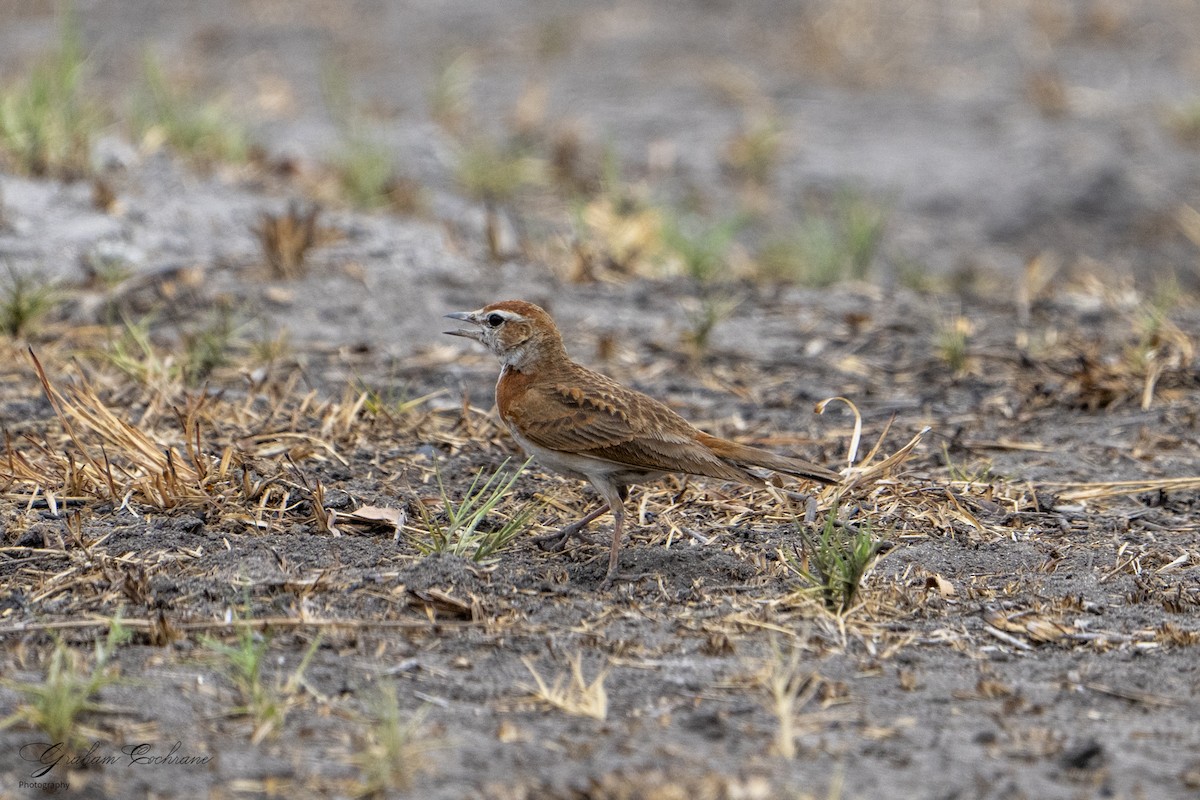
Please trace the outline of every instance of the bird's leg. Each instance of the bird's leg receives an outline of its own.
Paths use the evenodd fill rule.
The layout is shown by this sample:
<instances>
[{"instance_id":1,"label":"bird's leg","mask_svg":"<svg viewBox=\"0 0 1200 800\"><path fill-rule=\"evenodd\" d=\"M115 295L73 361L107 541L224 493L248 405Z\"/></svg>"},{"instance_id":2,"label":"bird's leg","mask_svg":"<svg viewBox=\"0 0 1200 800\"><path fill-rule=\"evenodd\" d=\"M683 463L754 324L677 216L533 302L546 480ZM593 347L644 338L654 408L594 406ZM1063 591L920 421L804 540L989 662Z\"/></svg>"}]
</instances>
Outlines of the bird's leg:
<instances>
[{"instance_id":1,"label":"bird's leg","mask_svg":"<svg viewBox=\"0 0 1200 800\"><path fill-rule=\"evenodd\" d=\"M550 551L561 551L570 539L576 536L580 536L587 525L609 511L609 505L606 501L599 508L577 521L569 524L557 532L536 537L532 540L542 549Z\"/></svg>"},{"instance_id":2,"label":"bird's leg","mask_svg":"<svg viewBox=\"0 0 1200 800\"><path fill-rule=\"evenodd\" d=\"M606 574L605 583L611 583L617 573L620 547L623 531L625 516L623 504L617 506L613 509L614 523L608 570Z\"/></svg>"},{"instance_id":3,"label":"bird's leg","mask_svg":"<svg viewBox=\"0 0 1200 800\"><path fill-rule=\"evenodd\" d=\"M568 541L573 537L588 538L582 536L582 531L593 521L614 508L620 508L627 497L629 490L629 486L618 486L602 485L593 480L593 485L601 495L604 502L600 507L580 520L569 524L557 532L536 537L532 540L542 549L550 551L559 551L563 549Z\"/></svg>"},{"instance_id":4,"label":"bird's leg","mask_svg":"<svg viewBox=\"0 0 1200 800\"><path fill-rule=\"evenodd\" d=\"M600 585L601 591L610 589L615 582L620 581L635 582L643 578L652 577L654 573L622 574L617 571L619 559L619 554L625 519L625 513L622 505L618 505L614 514L614 526L608 571Z\"/></svg>"},{"instance_id":5,"label":"bird's leg","mask_svg":"<svg viewBox=\"0 0 1200 800\"><path fill-rule=\"evenodd\" d=\"M625 520L624 501L628 495L628 487L614 484L609 480L600 480L592 478L593 485L605 500L613 515L614 523L608 569L602 585L602 589L608 588L618 576L617 570L621 543Z\"/></svg>"}]
</instances>

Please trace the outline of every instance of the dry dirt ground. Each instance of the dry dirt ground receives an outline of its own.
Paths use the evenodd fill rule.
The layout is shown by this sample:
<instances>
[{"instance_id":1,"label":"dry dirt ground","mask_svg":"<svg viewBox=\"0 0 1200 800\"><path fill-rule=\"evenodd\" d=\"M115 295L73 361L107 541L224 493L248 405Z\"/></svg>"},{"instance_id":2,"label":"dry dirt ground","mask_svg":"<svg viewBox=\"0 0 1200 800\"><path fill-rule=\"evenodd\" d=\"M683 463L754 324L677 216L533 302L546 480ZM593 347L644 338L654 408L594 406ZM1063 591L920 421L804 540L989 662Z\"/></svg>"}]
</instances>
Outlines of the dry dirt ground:
<instances>
[{"instance_id":1,"label":"dry dirt ground","mask_svg":"<svg viewBox=\"0 0 1200 800\"><path fill-rule=\"evenodd\" d=\"M1197 359L1200 161L1173 117L1200 87L1200 7L1190 2L916 2L891 12L865 2L608 4L252 3L92 3L77 8L96 94L116 98L135 82L143 41L194 85L225 94L267 152L250 164L199 166L112 129L96 146L112 202L98 202L96 184L0 173L0 256L16 274L44 273L61 281L54 306L36 327L0 341L0 795L104 797L723 798L1174 798L1200 793L1200 363ZM794 566L805 557L806 503L776 492L677 477L634 490L623 569L640 576L603 589L604 543L544 554L528 540L580 516L593 500L587 489L529 466L482 526L494 530L531 509L527 530L491 560L427 551L473 481L521 458L490 410L495 360L442 332L441 314L509 296L536 300L555 314L577 359L664 400L708 431L845 467L856 423L847 403L814 404L843 396L861 413L862 442L844 488L811 494L812 506L887 541L849 608L832 612ZM431 88L462 53L474 64L466 106L495 137L526 124L578 131L581 152L609 147L625 182L713 220L749 206L757 215L728 253L729 273L699 281L657 264L593 264L584 248L561 244L565 200L540 189L511 202L500 219L513 250L488 248L486 213L454 180L454 126L431 119ZM771 225L828 208L846 190L876 199L888 223L867 278L816 290L763 279L746 266ZM420 215L357 211L330 199L317 173L344 133L320 88L333 61L345 74L353 102L423 193ZM295 198L321 201L320 235L297 278L272 273L254 227ZM17 75L56 39L52 7L0 1L0 76ZM765 108L787 136L766 185L747 186L731 166L739 129ZM88 701L48 755L47 699L66 697L73 680ZM721 312L708 340L697 342L697 316L719 299ZM383 524L355 524L347 515L364 507L394 512ZM120 280L97 280L98 265L115 262Z\"/></svg>"}]
</instances>

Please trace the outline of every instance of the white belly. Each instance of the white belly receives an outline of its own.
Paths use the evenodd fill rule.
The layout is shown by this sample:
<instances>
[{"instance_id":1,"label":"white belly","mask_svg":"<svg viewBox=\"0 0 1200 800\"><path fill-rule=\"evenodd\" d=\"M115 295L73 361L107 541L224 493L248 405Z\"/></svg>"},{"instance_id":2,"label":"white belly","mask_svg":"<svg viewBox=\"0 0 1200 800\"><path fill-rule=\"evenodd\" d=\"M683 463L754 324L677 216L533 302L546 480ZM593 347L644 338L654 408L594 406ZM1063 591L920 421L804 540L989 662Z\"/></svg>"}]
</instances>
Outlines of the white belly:
<instances>
[{"instance_id":1,"label":"white belly","mask_svg":"<svg viewBox=\"0 0 1200 800\"><path fill-rule=\"evenodd\" d=\"M581 454L559 452L542 447L530 441L509 425L508 428L514 439L522 449L544 467L569 476L594 482L598 479L604 482L610 482L620 485L651 480L661 477L664 473L656 471L639 470L622 464Z\"/></svg>"}]
</instances>

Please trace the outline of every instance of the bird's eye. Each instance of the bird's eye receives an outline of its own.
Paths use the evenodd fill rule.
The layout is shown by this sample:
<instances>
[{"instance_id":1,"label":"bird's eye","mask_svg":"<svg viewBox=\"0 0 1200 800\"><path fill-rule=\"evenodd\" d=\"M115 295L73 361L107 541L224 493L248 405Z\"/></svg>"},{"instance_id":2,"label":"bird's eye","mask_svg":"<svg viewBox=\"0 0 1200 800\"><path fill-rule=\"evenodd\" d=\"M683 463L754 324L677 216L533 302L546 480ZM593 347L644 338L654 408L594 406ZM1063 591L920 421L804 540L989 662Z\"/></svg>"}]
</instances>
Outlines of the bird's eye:
<instances>
[{"instance_id":1,"label":"bird's eye","mask_svg":"<svg viewBox=\"0 0 1200 800\"><path fill-rule=\"evenodd\" d=\"M505 321L503 316L497 313L491 313L486 319L488 326L495 328L500 326Z\"/></svg>"}]
</instances>

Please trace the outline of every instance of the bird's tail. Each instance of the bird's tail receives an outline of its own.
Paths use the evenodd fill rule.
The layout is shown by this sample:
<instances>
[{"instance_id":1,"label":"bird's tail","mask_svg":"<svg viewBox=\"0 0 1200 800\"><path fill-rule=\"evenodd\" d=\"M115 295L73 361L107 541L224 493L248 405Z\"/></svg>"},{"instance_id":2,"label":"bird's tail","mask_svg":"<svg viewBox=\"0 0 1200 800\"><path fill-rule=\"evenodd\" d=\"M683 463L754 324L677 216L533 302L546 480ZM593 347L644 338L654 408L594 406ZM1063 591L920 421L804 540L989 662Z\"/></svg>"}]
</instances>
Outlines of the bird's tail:
<instances>
[{"instance_id":1,"label":"bird's tail","mask_svg":"<svg viewBox=\"0 0 1200 800\"><path fill-rule=\"evenodd\" d=\"M837 473L818 465L800 459L779 455L769 451L705 435L704 443L712 450L741 468L762 468L781 473L826 484L833 485L842 482L842 476Z\"/></svg>"}]
</instances>

